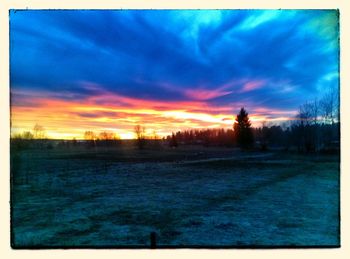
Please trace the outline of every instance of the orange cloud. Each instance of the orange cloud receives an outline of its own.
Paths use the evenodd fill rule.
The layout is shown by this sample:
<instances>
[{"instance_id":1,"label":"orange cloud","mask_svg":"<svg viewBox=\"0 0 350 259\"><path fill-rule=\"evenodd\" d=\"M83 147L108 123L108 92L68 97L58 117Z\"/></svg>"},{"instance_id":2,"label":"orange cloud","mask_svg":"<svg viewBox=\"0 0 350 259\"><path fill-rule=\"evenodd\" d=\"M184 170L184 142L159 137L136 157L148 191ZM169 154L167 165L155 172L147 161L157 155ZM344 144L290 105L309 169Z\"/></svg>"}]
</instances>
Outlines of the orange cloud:
<instances>
[{"instance_id":1,"label":"orange cloud","mask_svg":"<svg viewBox=\"0 0 350 259\"><path fill-rule=\"evenodd\" d=\"M111 93L103 93L87 98L83 101L72 101L55 98L44 97L43 93L37 95L31 92L22 92L13 93L15 98L19 98L30 99L31 103L36 105L12 105L11 110L12 133L31 129L36 122L45 127L47 135L52 138L57 138L70 139L74 137L78 139L82 138L85 131L88 130L101 131L106 130L113 131L123 138L129 138L134 136L133 129L136 124L141 124L147 128L146 134L152 135L154 130L159 136L165 136L174 131L192 128L199 128L216 127L231 128L234 121L234 114L232 114L232 106L213 106L204 101L197 100L193 101L168 102L155 100L147 100L123 96ZM277 118L271 119L261 113L266 112L272 114L280 115L279 120L285 120L288 116L288 112L284 113L277 110L263 110L267 108L256 108L250 116L253 124L258 123L263 120L274 120ZM20 99L15 102L20 104Z\"/></svg>"}]
</instances>

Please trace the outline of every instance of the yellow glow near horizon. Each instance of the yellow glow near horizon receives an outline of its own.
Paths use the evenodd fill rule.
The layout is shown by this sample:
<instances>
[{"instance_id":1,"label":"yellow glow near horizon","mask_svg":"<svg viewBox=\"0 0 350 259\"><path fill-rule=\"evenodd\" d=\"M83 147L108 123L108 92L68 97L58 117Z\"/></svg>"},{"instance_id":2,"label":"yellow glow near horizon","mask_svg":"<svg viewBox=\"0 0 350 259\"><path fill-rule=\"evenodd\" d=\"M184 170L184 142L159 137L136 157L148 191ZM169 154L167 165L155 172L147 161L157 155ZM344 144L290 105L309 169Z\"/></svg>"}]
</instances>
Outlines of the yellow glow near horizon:
<instances>
[{"instance_id":1,"label":"yellow glow near horizon","mask_svg":"<svg viewBox=\"0 0 350 259\"><path fill-rule=\"evenodd\" d=\"M117 134L122 139L135 139L134 126L139 124L146 128L146 136L151 137L155 134L160 137L163 137L180 130L212 128L232 128L235 116L230 106L212 107L204 102L192 101L194 102L168 102L152 101L115 96L108 96L109 100L122 101L124 105L96 105L95 100L102 97L94 97L94 99L83 102L66 101L57 99L41 98L30 97L36 105L27 107L21 106L15 106L11 107L11 133L12 135L26 131L31 131L36 122L45 128L47 137L55 139L83 139L85 131L93 131L97 134L103 131L110 131ZM255 110L262 110L258 114L250 113L250 117L253 127L261 126L261 121L282 121L290 119L287 115L292 113L288 111L270 110L262 107ZM273 119L267 116L273 114Z\"/></svg>"},{"instance_id":2,"label":"yellow glow near horizon","mask_svg":"<svg viewBox=\"0 0 350 259\"><path fill-rule=\"evenodd\" d=\"M120 135L121 139L135 139L135 134L132 132L127 132L125 133L121 133Z\"/></svg>"}]
</instances>

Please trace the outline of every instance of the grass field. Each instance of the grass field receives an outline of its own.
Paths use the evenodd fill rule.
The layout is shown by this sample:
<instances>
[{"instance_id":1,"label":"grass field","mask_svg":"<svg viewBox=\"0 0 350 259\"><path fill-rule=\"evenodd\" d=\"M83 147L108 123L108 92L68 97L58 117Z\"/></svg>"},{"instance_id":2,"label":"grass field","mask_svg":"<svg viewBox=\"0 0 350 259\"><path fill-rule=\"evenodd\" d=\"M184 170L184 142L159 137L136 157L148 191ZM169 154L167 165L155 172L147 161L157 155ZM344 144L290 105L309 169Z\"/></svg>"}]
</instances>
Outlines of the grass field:
<instances>
[{"instance_id":1,"label":"grass field","mask_svg":"<svg viewBox=\"0 0 350 259\"><path fill-rule=\"evenodd\" d=\"M228 246L339 246L339 156L301 155L278 152L241 152L235 149L197 146L173 148L161 146L139 150L133 146L121 144L114 148L93 148L77 147L13 151L11 155L12 191L12 247L61 247L150 246L150 232L156 232L157 246L205 247Z\"/></svg>"}]
</instances>

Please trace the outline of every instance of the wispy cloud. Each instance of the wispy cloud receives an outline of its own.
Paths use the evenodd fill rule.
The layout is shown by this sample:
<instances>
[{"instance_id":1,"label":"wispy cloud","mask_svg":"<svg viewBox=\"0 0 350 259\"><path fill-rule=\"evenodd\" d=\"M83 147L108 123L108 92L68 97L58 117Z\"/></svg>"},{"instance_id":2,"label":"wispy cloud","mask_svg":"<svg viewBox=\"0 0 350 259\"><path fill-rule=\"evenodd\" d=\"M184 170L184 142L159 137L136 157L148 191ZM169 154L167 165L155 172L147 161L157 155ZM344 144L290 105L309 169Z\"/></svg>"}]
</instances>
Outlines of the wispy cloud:
<instances>
[{"instance_id":1,"label":"wispy cloud","mask_svg":"<svg viewBox=\"0 0 350 259\"><path fill-rule=\"evenodd\" d=\"M184 92L186 97L188 97L195 100L207 100L227 95L233 92L233 91L226 90L225 88L211 89L206 89L199 88L195 89L186 89Z\"/></svg>"},{"instance_id":2,"label":"wispy cloud","mask_svg":"<svg viewBox=\"0 0 350 259\"><path fill-rule=\"evenodd\" d=\"M231 128L233 123L235 113L239 110L234 110L231 105L226 105L216 106L205 101L181 102L176 102L148 101L141 99L126 97L109 93L108 98L110 103L99 104L99 99L105 99L108 97L103 94L85 99L83 102L79 101L64 100L48 96L33 97L31 98L36 104L36 106L14 106L12 109L12 124L13 130L18 131L31 129L36 122L44 125L50 137L58 137L63 133L67 136L81 138L85 130L95 130L112 129L120 135L126 136L133 132L134 125L141 124L145 126L151 134L155 130L161 136L166 135L175 130L181 130L191 128L203 128L213 126L218 127ZM286 111L255 106L250 103L251 117L253 124L258 123L263 120L268 120L275 117L280 118L294 115L295 111ZM19 102L27 96L34 96L35 92L23 92L17 96ZM162 109L165 105L168 109ZM70 131L70 135L66 134Z\"/></svg>"},{"instance_id":3,"label":"wispy cloud","mask_svg":"<svg viewBox=\"0 0 350 259\"><path fill-rule=\"evenodd\" d=\"M185 111L184 120L173 115L177 127L211 125L222 125L222 119L232 117L240 106L246 106L252 115L262 117L262 113L255 113L254 108L267 108L266 119L273 120L290 116L270 113L269 110L292 111L305 101L321 95L326 88L338 87L339 79L338 11L332 10L173 10L73 11L28 10L10 13L10 80L12 97L13 123L18 129L28 127L30 121L42 120L53 129L55 124L44 118L52 118L59 130L65 119L70 120L70 116L77 116L69 124L73 131L98 125L108 128L126 128L131 126L124 121L134 121L138 118L156 121L165 128L160 119L168 123L170 119L163 116L166 111ZM69 109L76 109L79 105L85 109L72 114ZM216 124L216 119L204 120L208 116L222 116ZM101 112L116 112L120 117L105 114ZM89 110L89 107L102 109Z\"/></svg>"},{"instance_id":4,"label":"wispy cloud","mask_svg":"<svg viewBox=\"0 0 350 259\"><path fill-rule=\"evenodd\" d=\"M266 82L265 80L257 80L253 81L249 81L245 83L241 91L244 92L252 91L260 88L263 87Z\"/></svg>"}]
</instances>

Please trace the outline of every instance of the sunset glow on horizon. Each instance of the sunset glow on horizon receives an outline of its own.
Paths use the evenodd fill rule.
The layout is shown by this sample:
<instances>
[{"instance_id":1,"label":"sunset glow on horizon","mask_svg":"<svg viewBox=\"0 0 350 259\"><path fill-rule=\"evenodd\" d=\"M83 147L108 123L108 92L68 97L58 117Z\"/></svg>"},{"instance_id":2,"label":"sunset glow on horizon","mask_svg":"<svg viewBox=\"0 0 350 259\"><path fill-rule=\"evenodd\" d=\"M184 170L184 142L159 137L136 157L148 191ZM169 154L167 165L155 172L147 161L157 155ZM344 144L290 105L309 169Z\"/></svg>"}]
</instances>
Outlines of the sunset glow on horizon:
<instances>
[{"instance_id":1,"label":"sunset glow on horizon","mask_svg":"<svg viewBox=\"0 0 350 259\"><path fill-rule=\"evenodd\" d=\"M146 135L151 136L155 133L160 137L164 137L178 130L214 128L232 128L234 121L234 114L230 113L232 107L210 107L206 102L170 102L166 103L154 101L148 101L117 96L109 96L108 100L113 99L116 103L123 100L123 105L98 105L95 101L103 97L94 96L83 103L79 102L56 99L40 98L30 97L32 105L20 106L15 106L12 111L12 128L14 134L32 130L35 123L43 124L49 138L58 139L82 139L85 131L91 130L97 133L103 131L110 131L116 133L121 139L130 139L134 138L134 126L140 124L146 128ZM262 121L276 121L281 122L292 119L293 111L286 111L259 109L258 107L257 114L252 113L250 116L253 126L260 126ZM24 99L29 99L30 94L15 92L13 96L23 96ZM268 118L264 113L270 113L275 116ZM165 104L169 109L161 109Z\"/></svg>"},{"instance_id":2,"label":"sunset glow on horizon","mask_svg":"<svg viewBox=\"0 0 350 259\"><path fill-rule=\"evenodd\" d=\"M240 10L214 11L208 10L192 11L40 11L10 12L10 53L11 135L31 130L36 123L43 126L49 139L83 139L85 131L111 131L123 139L134 138L134 126L139 124L146 128L146 135L163 137L180 130L214 128L232 129L235 117L241 107L245 107L254 126L259 127L263 121L273 124L279 124L294 119L300 104L320 97L325 89L338 87L339 82L338 63L338 17L336 11L291 11L266 10L246 11Z\"/></svg>"}]
</instances>

